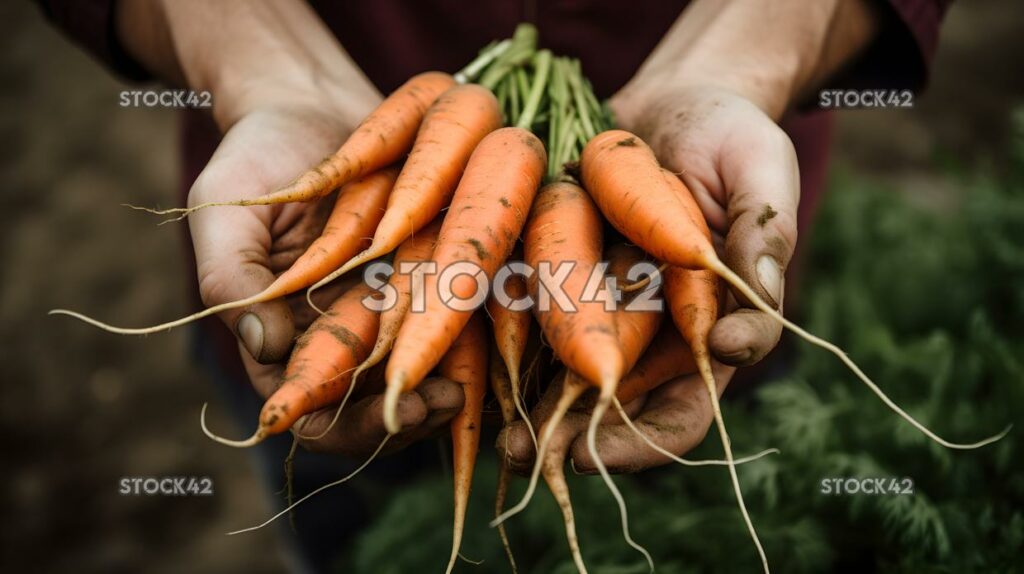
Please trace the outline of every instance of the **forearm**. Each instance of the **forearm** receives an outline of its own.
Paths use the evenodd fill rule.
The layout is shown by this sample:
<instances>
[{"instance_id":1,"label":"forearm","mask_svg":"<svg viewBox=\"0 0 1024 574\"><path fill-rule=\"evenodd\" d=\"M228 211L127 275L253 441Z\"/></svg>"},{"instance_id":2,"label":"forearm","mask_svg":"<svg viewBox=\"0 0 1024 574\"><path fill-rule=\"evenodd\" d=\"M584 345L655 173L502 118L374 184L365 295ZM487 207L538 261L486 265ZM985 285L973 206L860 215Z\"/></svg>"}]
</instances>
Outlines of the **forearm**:
<instances>
[{"instance_id":1,"label":"forearm","mask_svg":"<svg viewBox=\"0 0 1024 574\"><path fill-rule=\"evenodd\" d=\"M189 0L126 0L119 3L116 18L118 34L128 53L154 74L169 83L211 92L214 100L214 117L223 130L246 114L258 108L289 102L299 104L304 97L319 101L325 93L332 94L331 101L336 103L338 115L353 126L376 104L380 95L311 8L301 0L277 0L273 2L260 2Z\"/></svg>"},{"instance_id":2,"label":"forearm","mask_svg":"<svg viewBox=\"0 0 1024 574\"><path fill-rule=\"evenodd\" d=\"M869 0L770 0L739 0L727 2L716 0L696 0L682 14L630 83L616 97L620 104L617 109L642 109L646 98L660 87L701 86L724 88L747 98L777 121L789 107L804 98L859 54L870 43L877 29L877 17Z\"/></svg>"}]
</instances>

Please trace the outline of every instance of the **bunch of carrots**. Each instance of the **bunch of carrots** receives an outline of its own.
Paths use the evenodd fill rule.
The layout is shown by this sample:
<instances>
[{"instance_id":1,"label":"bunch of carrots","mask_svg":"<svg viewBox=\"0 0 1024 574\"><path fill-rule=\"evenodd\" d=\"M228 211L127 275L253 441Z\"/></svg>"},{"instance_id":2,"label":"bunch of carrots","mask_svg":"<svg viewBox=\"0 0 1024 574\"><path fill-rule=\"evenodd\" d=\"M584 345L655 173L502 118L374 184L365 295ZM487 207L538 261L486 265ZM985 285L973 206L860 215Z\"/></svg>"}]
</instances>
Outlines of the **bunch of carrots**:
<instances>
[{"instance_id":1,"label":"bunch of carrots","mask_svg":"<svg viewBox=\"0 0 1024 574\"><path fill-rule=\"evenodd\" d=\"M653 449L684 465L726 465L742 515L766 572L769 564L743 502L735 466L773 451L735 460L719 405L720 390L712 373L708 335L720 312L726 286L805 340L835 354L893 410L938 443L951 448L975 448L999 439L1004 433L973 444L955 444L941 439L898 407L840 349L793 324L765 302L718 258L704 217L689 190L676 175L662 168L650 147L636 135L613 128L610 113L599 103L576 61L537 49L536 30L523 24L511 38L487 46L473 62L454 76L440 72L419 73L389 95L333 154L283 188L256 198L156 212L181 218L202 208L318 201L337 189L338 197L321 236L262 293L157 326L133 329L114 327L72 311L54 310L116 333L143 334L169 329L225 310L245 307L306 290L307 294L364 265L387 257L395 270L430 261L440 270L469 261L492 283L509 258L532 265L572 263L562 286L573 308L520 309L500 304L493 294L480 294L477 279L461 274L450 285L451 294L464 301L482 295L477 309L455 308L442 295L437 274L426 275L417 287L414 274L394 272L388 280L392 303L379 311L374 291L361 281L333 302L296 342L279 387L263 406L254 435L243 441L226 440L203 428L216 441L235 446L252 446L269 436L289 431L303 416L334 405L340 414L353 389L365 379L384 378L384 419L391 436L399 431L397 400L434 373L463 385L465 404L451 424L455 502L454 531L448 572L457 560L481 432L481 418L490 388L506 426L522 418L535 442L536 460L523 500L504 511L510 471L502 464L494 520L515 568L501 523L525 507L542 475L563 511L570 551L579 570L585 572L563 468L569 443L552 439L574 405L592 406L585 431L589 453L619 504L625 538L653 564L650 555L630 537L624 503L596 449L595 430L610 408ZM686 461L661 448L638 430L621 406L669 381L695 372L702 378L724 449L724 461ZM545 384L531 367L548 351L559 365L542 400L548 402L544 421L530 421L524 390L526 383ZM513 299L543 296L537 276L510 275L503 288ZM586 295L595 272L622 301L611 307ZM628 310L630 300L659 294L669 310ZM630 267L645 260L661 266L642 280L629 274ZM420 287L425 297L419 309L413 309L413 291ZM606 222L618 235L605 238Z\"/></svg>"}]
</instances>

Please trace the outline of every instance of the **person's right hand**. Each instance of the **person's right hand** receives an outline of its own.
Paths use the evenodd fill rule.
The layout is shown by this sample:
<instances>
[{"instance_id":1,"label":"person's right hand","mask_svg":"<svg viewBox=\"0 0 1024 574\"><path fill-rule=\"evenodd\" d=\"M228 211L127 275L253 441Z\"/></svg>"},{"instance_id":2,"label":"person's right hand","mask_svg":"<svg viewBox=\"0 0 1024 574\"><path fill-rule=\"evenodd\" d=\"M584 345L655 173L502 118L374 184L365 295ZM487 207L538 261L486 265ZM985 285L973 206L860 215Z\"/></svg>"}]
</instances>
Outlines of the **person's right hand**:
<instances>
[{"instance_id":1,"label":"person's right hand","mask_svg":"<svg viewBox=\"0 0 1024 574\"><path fill-rule=\"evenodd\" d=\"M144 0L118 3L114 20L120 45L149 73L175 86L212 93L213 117L225 137L189 192L189 205L256 197L279 188L335 152L356 125L381 102L381 96L308 3L302 0L277 0L273 2L209 2L205 0ZM334 198L314 203L250 207L213 207L192 213L190 220L202 300L207 307L259 293L290 265L320 233ZM283 366L297 334L316 317L301 293L287 301L275 301L223 313L221 317L238 338L243 361L256 391L266 398L279 385ZM461 386L435 381L403 396L398 411L406 431L388 443L396 445L441 427L462 405ZM312 449L361 455L374 450L385 435L374 397L365 397L348 406L334 433L306 445ZM324 309L338 296L343 286L321 289L316 303ZM319 414L298 422L299 434L318 435Z\"/></svg>"},{"instance_id":2,"label":"person's right hand","mask_svg":"<svg viewBox=\"0 0 1024 574\"><path fill-rule=\"evenodd\" d=\"M189 193L189 205L259 196L277 189L334 152L357 124L350 100L295 94L289 105L270 105L248 112L232 125ZM300 255L320 233L334 199L334 194L318 202L248 207L213 207L193 212L189 221L195 250L200 292L204 305L211 306L248 297L263 290ZM296 337L317 317L301 291L291 297L222 313L220 317L238 338L243 363L256 391L265 399L279 386L285 361ZM402 397L398 410L404 431L388 444L392 449L429 434L446 423L463 404L460 385L437 379ZM307 448L359 457L373 451L385 436L379 396L369 395L349 403L332 431L320 440L302 442ZM299 435L318 436L334 417L334 407L305 418L295 426ZM315 293L316 304L325 309L345 289L361 278L355 273ZM367 112L380 100L363 104Z\"/></svg>"}]
</instances>

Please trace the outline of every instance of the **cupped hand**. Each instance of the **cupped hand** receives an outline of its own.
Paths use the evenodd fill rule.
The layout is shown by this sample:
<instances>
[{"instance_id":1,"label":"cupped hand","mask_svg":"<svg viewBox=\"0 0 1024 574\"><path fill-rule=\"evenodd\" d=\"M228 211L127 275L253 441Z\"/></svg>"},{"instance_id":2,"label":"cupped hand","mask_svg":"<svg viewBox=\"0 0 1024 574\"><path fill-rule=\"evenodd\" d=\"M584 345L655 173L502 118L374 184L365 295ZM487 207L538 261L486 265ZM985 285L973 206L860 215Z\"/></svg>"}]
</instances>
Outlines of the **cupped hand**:
<instances>
[{"instance_id":1,"label":"cupped hand","mask_svg":"<svg viewBox=\"0 0 1024 574\"><path fill-rule=\"evenodd\" d=\"M630 86L610 101L618 126L637 134L653 148L661 164L678 175L695 196L715 236L720 257L772 307L781 308L784 292L784 274L796 244L799 174L795 151L787 135L753 102L730 90L706 86L648 87L642 82ZM641 432L662 448L680 457L701 442L714 419L706 387L697 375L689 375L667 383L623 407ZM724 316L717 321L709 337L718 394L722 393L738 367L750 365L762 359L779 341L782 326L765 314L752 308L742 297L731 293L726 302ZM668 463L670 459L650 447L614 413L610 413L598 428L597 447L603 461L612 472L633 472ZM586 405L568 415L555 434L554 444L569 442L568 452L575 471L581 473L597 472L583 436L590 410ZM497 444L516 472L529 472L536 452L523 422L504 430ZM556 384L534 410L535 425L546 419L558 395Z\"/></svg>"},{"instance_id":2,"label":"cupped hand","mask_svg":"<svg viewBox=\"0 0 1024 574\"><path fill-rule=\"evenodd\" d=\"M799 200L799 174L795 150L787 134L752 102L723 88L689 87L654 92L643 99L649 104L637 108L628 94L611 101L620 127L634 132L651 145L663 166L677 174L694 195L716 237L720 257L771 306L779 309L784 299L784 272L793 254L797 238L797 208ZM779 342L781 325L764 313L753 309L741 296L737 296L711 332L709 343L715 358L734 366L747 366L760 360Z\"/></svg>"},{"instance_id":3,"label":"cupped hand","mask_svg":"<svg viewBox=\"0 0 1024 574\"><path fill-rule=\"evenodd\" d=\"M259 196L275 190L334 152L357 124L344 118L358 116L340 112L338 107L347 103L302 96L290 98L290 104L259 106L232 123L216 151L189 191L189 205ZM191 213L189 222L196 256L200 295L207 307L248 297L263 290L296 260L321 232L334 200L334 193L317 202L245 207L230 206L212 207ZM318 315L306 303L304 290L293 296L219 314L222 320L237 335L242 361L256 391L265 399L280 385L283 368L295 339ZM386 434L380 415L379 397L362 392L351 401L333 429L318 440L301 440L308 449L363 456L374 450ZM461 387L447 381L436 380L403 398L400 411L404 425L402 433L388 442L391 449L431 433L455 414L462 402ZM305 417L295 428L300 436L320 435L334 418L335 408L331 407ZM315 293L314 302L323 309L360 278L356 272ZM367 112L376 102L366 102Z\"/></svg>"}]
</instances>

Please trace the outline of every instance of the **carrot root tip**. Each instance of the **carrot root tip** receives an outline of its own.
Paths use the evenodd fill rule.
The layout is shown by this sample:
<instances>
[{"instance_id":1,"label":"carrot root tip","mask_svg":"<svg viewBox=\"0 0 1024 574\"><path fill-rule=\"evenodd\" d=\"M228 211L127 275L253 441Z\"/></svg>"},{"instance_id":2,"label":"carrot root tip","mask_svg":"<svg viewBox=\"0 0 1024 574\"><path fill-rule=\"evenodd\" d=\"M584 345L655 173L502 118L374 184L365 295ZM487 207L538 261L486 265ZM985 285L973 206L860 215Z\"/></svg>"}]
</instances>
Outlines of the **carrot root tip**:
<instances>
[{"instance_id":1,"label":"carrot root tip","mask_svg":"<svg viewBox=\"0 0 1024 574\"><path fill-rule=\"evenodd\" d=\"M228 446L239 448L247 448L260 443L267 437L266 430L261 426L253 435L246 439L242 440L233 440L225 438L215 434L209 430L206 421L206 412L208 407L208 403L204 403L201 410L200 417L200 422L203 433L209 438L214 441Z\"/></svg>"}]
</instances>

